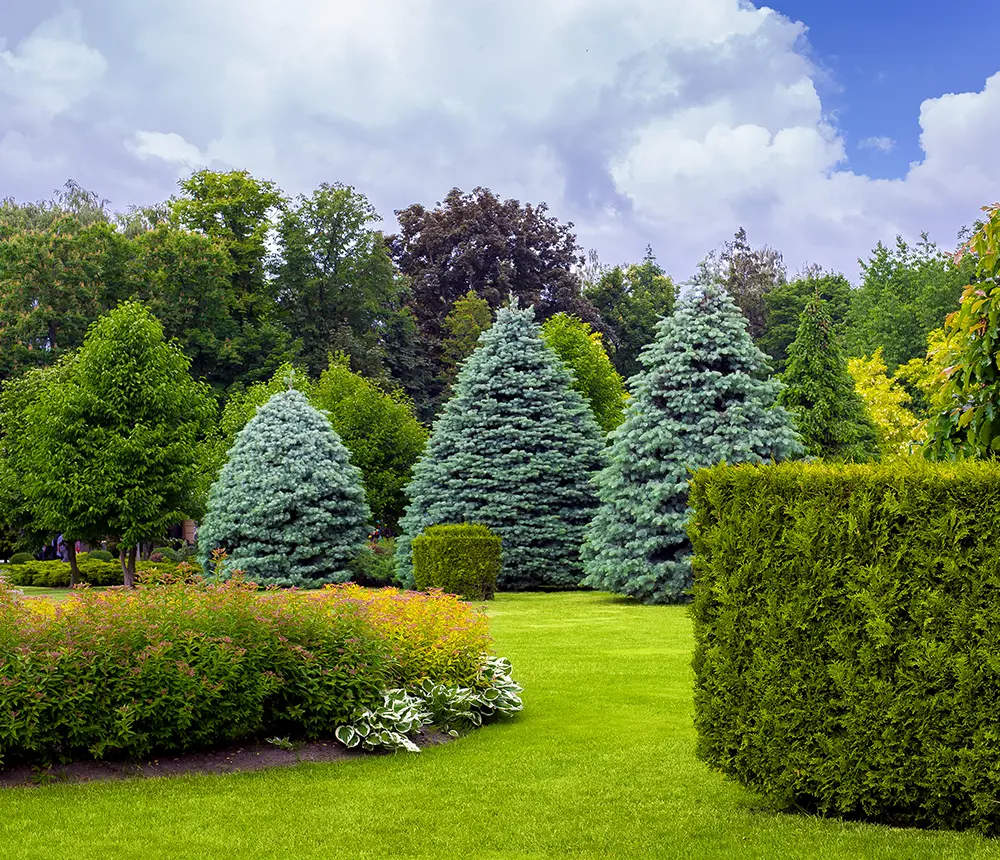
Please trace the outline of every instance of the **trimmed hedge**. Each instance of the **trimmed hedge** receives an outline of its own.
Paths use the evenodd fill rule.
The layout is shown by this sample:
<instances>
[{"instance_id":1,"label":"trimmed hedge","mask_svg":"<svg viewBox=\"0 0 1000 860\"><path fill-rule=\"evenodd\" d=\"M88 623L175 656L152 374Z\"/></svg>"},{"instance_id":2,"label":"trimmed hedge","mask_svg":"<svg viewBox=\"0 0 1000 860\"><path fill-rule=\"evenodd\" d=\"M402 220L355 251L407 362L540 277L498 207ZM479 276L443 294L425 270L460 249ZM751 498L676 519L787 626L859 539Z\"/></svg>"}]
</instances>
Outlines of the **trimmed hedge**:
<instances>
[{"instance_id":1,"label":"trimmed hedge","mask_svg":"<svg viewBox=\"0 0 1000 860\"><path fill-rule=\"evenodd\" d=\"M28 563L35 561L33 554L29 552L20 552L12 554L8 562L10 565Z\"/></svg>"},{"instance_id":2,"label":"trimmed hedge","mask_svg":"<svg viewBox=\"0 0 1000 860\"><path fill-rule=\"evenodd\" d=\"M433 588L460 595L469 600L493 600L501 567L501 538L484 525L472 524L443 524L429 527L412 541L414 583L417 589L423 591Z\"/></svg>"},{"instance_id":3,"label":"trimmed hedge","mask_svg":"<svg viewBox=\"0 0 1000 860\"><path fill-rule=\"evenodd\" d=\"M54 561L33 561L22 564L7 564L1 570L8 584L16 586L30 586L54 588L70 586L70 566L68 562ZM79 554L77 562L81 582L94 586L106 586L123 585L123 572L119 561L104 561L91 554ZM147 561L137 563L137 574L170 574L179 573L178 565L168 562L156 562ZM201 573L200 567L189 563L192 572Z\"/></svg>"},{"instance_id":4,"label":"trimmed hedge","mask_svg":"<svg viewBox=\"0 0 1000 860\"><path fill-rule=\"evenodd\" d=\"M831 814L931 827L974 828L990 835L1000 834L1000 510L1000 468L984 464L935 466L920 461L880 466L787 465L719 467L697 473L691 482L691 536L694 547L695 698L699 756L731 777L777 801Z\"/></svg>"}]
</instances>

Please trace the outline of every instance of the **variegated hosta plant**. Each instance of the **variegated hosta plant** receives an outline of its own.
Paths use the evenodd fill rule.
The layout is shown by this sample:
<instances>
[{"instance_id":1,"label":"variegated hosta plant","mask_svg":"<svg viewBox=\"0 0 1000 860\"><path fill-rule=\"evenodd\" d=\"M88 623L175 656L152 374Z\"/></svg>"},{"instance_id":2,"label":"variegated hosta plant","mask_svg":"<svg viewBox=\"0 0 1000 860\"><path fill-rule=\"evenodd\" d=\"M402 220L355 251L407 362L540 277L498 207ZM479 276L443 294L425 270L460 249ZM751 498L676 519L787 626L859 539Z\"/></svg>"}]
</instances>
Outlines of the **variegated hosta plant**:
<instances>
[{"instance_id":1,"label":"variegated hosta plant","mask_svg":"<svg viewBox=\"0 0 1000 860\"><path fill-rule=\"evenodd\" d=\"M484 662L475 687L450 686L425 679L412 693L399 688L385 692L382 708L361 710L352 723L339 726L335 733L336 739L349 748L403 750L419 753L419 748L412 739L424 726L434 726L456 738L460 729L478 727L491 718L514 715L524 708L520 695L522 687L511 678L511 664L505 658L489 657Z\"/></svg>"}]
</instances>

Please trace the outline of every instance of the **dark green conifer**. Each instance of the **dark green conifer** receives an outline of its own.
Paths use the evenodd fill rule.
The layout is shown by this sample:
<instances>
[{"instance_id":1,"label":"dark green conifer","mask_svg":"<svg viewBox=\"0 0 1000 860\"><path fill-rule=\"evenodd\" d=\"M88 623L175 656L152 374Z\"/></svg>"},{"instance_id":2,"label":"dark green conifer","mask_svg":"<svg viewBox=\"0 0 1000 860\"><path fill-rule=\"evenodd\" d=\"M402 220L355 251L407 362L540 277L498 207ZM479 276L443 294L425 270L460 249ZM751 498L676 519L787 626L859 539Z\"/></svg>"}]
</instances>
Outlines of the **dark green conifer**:
<instances>
[{"instance_id":1,"label":"dark green conifer","mask_svg":"<svg viewBox=\"0 0 1000 860\"><path fill-rule=\"evenodd\" d=\"M818 457L861 462L878 458L877 430L857 392L825 301L814 295L803 311L795 340L790 347L787 368L782 377L785 387L778 400L790 413L808 454Z\"/></svg>"}]
</instances>

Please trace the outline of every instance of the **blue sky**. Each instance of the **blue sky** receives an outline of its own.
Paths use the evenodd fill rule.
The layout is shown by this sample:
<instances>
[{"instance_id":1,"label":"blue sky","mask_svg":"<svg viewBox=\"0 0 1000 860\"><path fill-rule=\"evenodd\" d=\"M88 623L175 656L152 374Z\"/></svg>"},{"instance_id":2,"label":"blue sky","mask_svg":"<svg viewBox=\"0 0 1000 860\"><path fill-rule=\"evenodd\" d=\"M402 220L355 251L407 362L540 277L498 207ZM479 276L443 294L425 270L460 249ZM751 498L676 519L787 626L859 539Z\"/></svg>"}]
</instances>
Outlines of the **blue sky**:
<instances>
[{"instance_id":1,"label":"blue sky","mask_svg":"<svg viewBox=\"0 0 1000 860\"><path fill-rule=\"evenodd\" d=\"M808 26L807 38L816 61L829 75L829 80L817 80L825 108L835 114L840 125L849 136L850 166L873 177L896 178L904 176L909 163L920 158L918 117L920 105L927 97L980 90L985 79L1000 69L1000 3L959 4L930 0L909 0L906 4L857 0L779 0L765 4L779 12ZM890 152L859 146L862 140L888 137L896 143Z\"/></svg>"},{"instance_id":2,"label":"blue sky","mask_svg":"<svg viewBox=\"0 0 1000 860\"><path fill-rule=\"evenodd\" d=\"M177 0L143 4L128 0L38 0L32 3L0 3L0 196L38 200L71 178L122 206L164 200L194 169L246 169L294 194L307 193L321 182L346 182L367 195L392 231L393 211L415 202L431 205L453 188L489 187L502 196L548 205L555 217L574 222L581 245L610 263L637 260L649 242L668 271L683 281L704 255L745 226L751 242L779 248L791 272L810 262L857 277L857 258L898 235L915 240L924 229L944 247L1000 193L1000 50L1000 4L982 4L967 12L938 3L790 0L759 8L741 0L506 0L502 2L367 0Z\"/></svg>"}]
</instances>

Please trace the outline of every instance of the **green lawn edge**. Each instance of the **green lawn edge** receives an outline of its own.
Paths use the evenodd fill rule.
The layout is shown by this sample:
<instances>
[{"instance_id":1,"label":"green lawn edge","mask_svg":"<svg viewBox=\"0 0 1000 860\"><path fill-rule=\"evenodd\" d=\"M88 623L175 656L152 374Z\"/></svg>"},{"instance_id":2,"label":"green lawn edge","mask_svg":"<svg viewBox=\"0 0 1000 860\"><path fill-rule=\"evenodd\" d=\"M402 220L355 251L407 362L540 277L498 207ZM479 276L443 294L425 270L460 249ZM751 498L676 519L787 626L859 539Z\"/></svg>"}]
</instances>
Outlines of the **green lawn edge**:
<instances>
[{"instance_id":1,"label":"green lawn edge","mask_svg":"<svg viewBox=\"0 0 1000 860\"><path fill-rule=\"evenodd\" d=\"M892 828L775 812L754 795L714 773L695 758L692 715L691 626L686 606L641 606L606 594L584 593L502 594L489 607L498 653L512 659L515 678L524 685L525 712L517 718L478 730L452 743L420 752L227 776L192 776L81 785L63 784L0 790L0 858L297 858L497 858L604 857L643 858L861 858L867 860L1000 857L1000 844L974 834Z\"/></svg>"}]
</instances>

